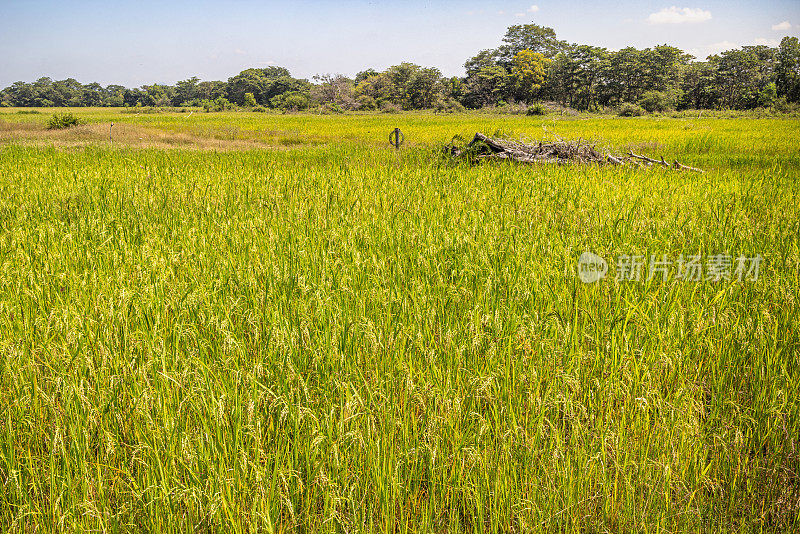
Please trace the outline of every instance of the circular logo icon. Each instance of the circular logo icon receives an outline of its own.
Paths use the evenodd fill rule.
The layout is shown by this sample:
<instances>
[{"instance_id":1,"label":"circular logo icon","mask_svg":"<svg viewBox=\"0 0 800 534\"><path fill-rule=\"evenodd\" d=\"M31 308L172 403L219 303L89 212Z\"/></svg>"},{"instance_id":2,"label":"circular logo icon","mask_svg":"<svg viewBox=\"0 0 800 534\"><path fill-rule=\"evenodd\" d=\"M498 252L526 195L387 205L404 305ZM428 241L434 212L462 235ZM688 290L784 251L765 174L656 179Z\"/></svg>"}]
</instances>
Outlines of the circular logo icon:
<instances>
[{"instance_id":1,"label":"circular logo icon","mask_svg":"<svg viewBox=\"0 0 800 534\"><path fill-rule=\"evenodd\" d=\"M608 269L608 264L603 258L595 254L588 252L583 252L579 258L578 265L578 275L581 281L588 284L596 282L606 276Z\"/></svg>"}]
</instances>

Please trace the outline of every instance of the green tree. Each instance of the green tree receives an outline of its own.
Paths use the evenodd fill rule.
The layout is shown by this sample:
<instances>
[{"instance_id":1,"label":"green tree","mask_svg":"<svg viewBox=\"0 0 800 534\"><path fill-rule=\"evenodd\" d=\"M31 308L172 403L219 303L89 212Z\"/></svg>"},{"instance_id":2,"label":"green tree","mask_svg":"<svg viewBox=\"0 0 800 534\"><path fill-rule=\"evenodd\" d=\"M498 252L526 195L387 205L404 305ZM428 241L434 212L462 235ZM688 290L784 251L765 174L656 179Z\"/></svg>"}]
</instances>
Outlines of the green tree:
<instances>
[{"instance_id":1,"label":"green tree","mask_svg":"<svg viewBox=\"0 0 800 534\"><path fill-rule=\"evenodd\" d=\"M277 95L271 99L270 104L271 107L281 109L288 111L301 111L309 108L311 103L307 94L297 91L289 91Z\"/></svg>"},{"instance_id":2,"label":"green tree","mask_svg":"<svg viewBox=\"0 0 800 534\"><path fill-rule=\"evenodd\" d=\"M777 100L777 88L775 82L770 82L760 91L758 99L758 106L768 107L775 104Z\"/></svg>"},{"instance_id":3,"label":"green tree","mask_svg":"<svg viewBox=\"0 0 800 534\"><path fill-rule=\"evenodd\" d=\"M796 37L784 37L781 42L777 54L776 77L775 81L776 85L777 95L784 98L790 102L800 102L800 40Z\"/></svg>"},{"instance_id":4,"label":"green tree","mask_svg":"<svg viewBox=\"0 0 800 534\"><path fill-rule=\"evenodd\" d=\"M775 67L776 50L765 46L746 46L739 49L729 50L710 58L716 69L715 82L719 90L721 103L723 107L734 109L745 109L759 106L759 94L772 79Z\"/></svg>"},{"instance_id":5,"label":"green tree","mask_svg":"<svg viewBox=\"0 0 800 534\"><path fill-rule=\"evenodd\" d=\"M719 92L716 83L716 66L710 62L695 62L688 65L684 72L681 82L681 96L678 107L681 109L713 109L718 107L719 103Z\"/></svg>"},{"instance_id":6,"label":"green tree","mask_svg":"<svg viewBox=\"0 0 800 534\"><path fill-rule=\"evenodd\" d=\"M103 101L105 106L122 107L125 102L124 97L126 89L124 86L111 84L105 87L104 92L104 97Z\"/></svg>"},{"instance_id":7,"label":"green tree","mask_svg":"<svg viewBox=\"0 0 800 534\"><path fill-rule=\"evenodd\" d=\"M477 108L496 104L506 96L509 84L509 76L504 68L499 65L485 67L467 77L464 84L465 88L464 105L473 108Z\"/></svg>"},{"instance_id":8,"label":"green tree","mask_svg":"<svg viewBox=\"0 0 800 534\"><path fill-rule=\"evenodd\" d=\"M95 107L104 105L105 90L100 84L95 82L83 86L80 101L80 106Z\"/></svg>"},{"instance_id":9,"label":"green tree","mask_svg":"<svg viewBox=\"0 0 800 534\"><path fill-rule=\"evenodd\" d=\"M644 66L644 53L632 47L627 47L610 55L608 69L608 79L607 86L611 103L632 102L638 101L646 88L646 70Z\"/></svg>"},{"instance_id":10,"label":"green tree","mask_svg":"<svg viewBox=\"0 0 800 534\"><path fill-rule=\"evenodd\" d=\"M197 98L200 100L214 100L218 98L226 96L227 92L227 83L222 81L204 81L197 84Z\"/></svg>"},{"instance_id":11,"label":"green tree","mask_svg":"<svg viewBox=\"0 0 800 534\"><path fill-rule=\"evenodd\" d=\"M171 86L159 84L141 86L145 94L143 105L153 106L166 107L173 105L172 104L175 88Z\"/></svg>"},{"instance_id":12,"label":"green tree","mask_svg":"<svg viewBox=\"0 0 800 534\"><path fill-rule=\"evenodd\" d=\"M530 50L521 50L515 56L512 63L511 78L514 94L520 101L527 102L532 101L545 79L546 73L546 67L551 61L539 52L534 52Z\"/></svg>"},{"instance_id":13,"label":"green tree","mask_svg":"<svg viewBox=\"0 0 800 534\"><path fill-rule=\"evenodd\" d=\"M259 104L265 105L269 104L265 96L268 79L261 69L250 68L243 71L237 75L229 78L227 86L227 99L231 102L235 103L239 105L244 105L245 94L249 93L253 94Z\"/></svg>"},{"instance_id":14,"label":"green tree","mask_svg":"<svg viewBox=\"0 0 800 534\"><path fill-rule=\"evenodd\" d=\"M547 96L566 105L580 109L589 109L597 106L599 101L604 98L608 100L607 93L605 89L608 57L607 49L585 45L573 45L568 46L556 56L549 68L547 81L544 91Z\"/></svg>"},{"instance_id":15,"label":"green tree","mask_svg":"<svg viewBox=\"0 0 800 534\"><path fill-rule=\"evenodd\" d=\"M373 68L369 68L365 70L358 72L355 77L354 80L355 85L357 85L363 81L364 81L371 77L376 76L380 73Z\"/></svg>"},{"instance_id":16,"label":"green tree","mask_svg":"<svg viewBox=\"0 0 800 534\"><path fill-rule=\"evenodd\" d=\"M199 98L198 85L199 81L199 77L193 77L176 83L172 104L176 106L185 105L190 102Z\"/></svg>"},{"instance_id":17,"label":"green tree","mask_svg":"<svg viewBox=\"0 0 800 534\"><path fill-rule=\"evenodd\" d=\"M258 104L253 94L254 93L245 93L244 102L244 106L246 107L253 108L257 106Z\"/></svg>"},{"instance_id":18,"label":"green tree","mask_svg":"<svg viewBox=\"0 0 800 534\"><path fill-rule=\"evenodd\" d=\"M340 74L334 75L327 74L313 76L314 83L311 90L311 95L313 99L322 104L327 104L333 106L337 106L342 109L355 109L357 106L354 96L355 85L354 81Z\"/></svg>"},{"instance_id":19,"label":"green tree","mask_svg":"<svg viewBox=\"0 0 800 534\"><path fill-rule=\"evenodd\" d=\"M483 50L476 55L465 62L464 67L468 76L474 74L487 67L497 66L498 52L495 50Z\"/></svg>"},{"instance_id":20,"label":"green tree","mask_svg":"<svg viewBox=\"0 0 800 534\"><path fill-rule=\"evenodd\" d=\"M441 72L436 68L419 68L414 70L406 85L406 103L405 107L408 109L429 109L433 107L443 94L444 86Z\"/></svg>"},{"instance_id":21,"label":"green tree","mask_svg":"<svg viewBox=\"0 0 800 534\"><path fill-rule=\"evenodd\" d=\"M522 49L540 53L548 58L552 58L566 46L564 42L557 39L556 33L552 28L540 26L536 24L527 24L525 25L514 25L508 28L502 40L504 44L497 49L498 62L510 69L514 58Z\"/></svg>"}]
</instances>

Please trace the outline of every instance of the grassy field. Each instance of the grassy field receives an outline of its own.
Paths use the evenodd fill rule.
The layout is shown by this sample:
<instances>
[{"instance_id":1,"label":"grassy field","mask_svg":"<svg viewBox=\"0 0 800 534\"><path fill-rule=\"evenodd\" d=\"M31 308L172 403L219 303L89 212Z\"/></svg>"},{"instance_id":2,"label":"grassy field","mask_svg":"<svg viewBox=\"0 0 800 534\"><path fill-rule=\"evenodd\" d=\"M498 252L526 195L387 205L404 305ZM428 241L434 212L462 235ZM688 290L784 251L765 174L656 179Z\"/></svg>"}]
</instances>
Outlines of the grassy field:
<instances>
[{"instance_id":1,"label":"grassy field","mask_svg":"<svg viewBox=\"0 0 800 534\"><path fill-rule=\"evenodd\" d=\"M631 119L412 114L326 116L243 113L135 115L100 109L75 112L88 123L68 130L46 131L48 115L0 111L0 532L529 532L790 531L800 529L800 197L800 121L788 119L640 118ZM453 137L497 132L536 139L546 136L583 137L616 152L635 150L707 169L706 174L588 166L467 165L443 160L438 148ZM613 259L621 255L721 255L763 257L758 280L685 281L674 277L615 281ZM588 250L612 263L608 278L588 285L578 280L578 257ZM388 133L399 125L408 140L399 154L388 146Z\"/></svg>"}]
</instances>

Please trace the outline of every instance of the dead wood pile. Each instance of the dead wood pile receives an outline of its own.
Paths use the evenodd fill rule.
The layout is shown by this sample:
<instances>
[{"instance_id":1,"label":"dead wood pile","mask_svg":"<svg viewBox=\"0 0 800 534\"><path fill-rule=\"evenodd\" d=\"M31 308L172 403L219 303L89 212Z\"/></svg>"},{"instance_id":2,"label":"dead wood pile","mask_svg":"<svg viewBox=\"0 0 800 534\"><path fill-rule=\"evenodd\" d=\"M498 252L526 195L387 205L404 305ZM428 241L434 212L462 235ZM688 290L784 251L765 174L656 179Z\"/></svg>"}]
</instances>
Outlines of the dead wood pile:
<instances>
[{"instance_id":1,"label":"dead wood pile","mask_svg":"<svg viewBox=\"0 0 800 534\"><path fill-rule=\"evenodd\" d=\"M681 164L676 160L670 165L663 157L659 160L636 154L630 151L625 155L604 154L598 151L594 145L584 140L567 140L561 139L551 142L526 143L498 138L491 138L481 133L476 133L474 138L463 149L451 144L444 148L452 157L461 157L474 160L509 160L525 164L558 164L595 163L603 165L634 166L647 167L655 165L670 169L704 172L700 169Z\"/></svg>"}]
</instances>

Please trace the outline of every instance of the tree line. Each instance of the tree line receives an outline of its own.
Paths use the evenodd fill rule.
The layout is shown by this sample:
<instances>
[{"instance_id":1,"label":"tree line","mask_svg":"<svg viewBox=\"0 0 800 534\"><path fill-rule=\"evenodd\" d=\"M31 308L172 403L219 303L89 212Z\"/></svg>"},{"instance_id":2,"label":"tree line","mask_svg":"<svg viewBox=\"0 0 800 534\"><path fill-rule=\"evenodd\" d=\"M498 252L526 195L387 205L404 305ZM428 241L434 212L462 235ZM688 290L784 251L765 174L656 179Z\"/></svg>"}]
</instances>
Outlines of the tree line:
<instances>
[{"instance_id":1,"label":"tree line","mask_svg":"<svg viewBox=\"0 0 800 534\"><path fill-rule=\"evenodd\" d=\"M153 84L131 89L120 85L81 84L74 79L55 81L43 77L32 83L17 82L0 91L0 106L33 107L127 106L179 107L198 106L212 112L240 107L257 110L322 108L329 111L434 109L442 111L552 102L568 108L593 111L630 105L649 112L683 109L747 109L800 103L800 44L797 37L785 37L778 47L747 46L722 52L699 61L676 47L663 45L641 50L631 47L616 51L590 45L572 44L558 39L553 29L533 24L510 26L497 49L483 50L465 62L465 77L445 77L438 69L404 62L380 72L369 68L351 78L340 75L319 75L310 80L294 78L285 67L250 68L224 81L200 81L196 76L172 85Z\"/></svg>"}]
</instances>

